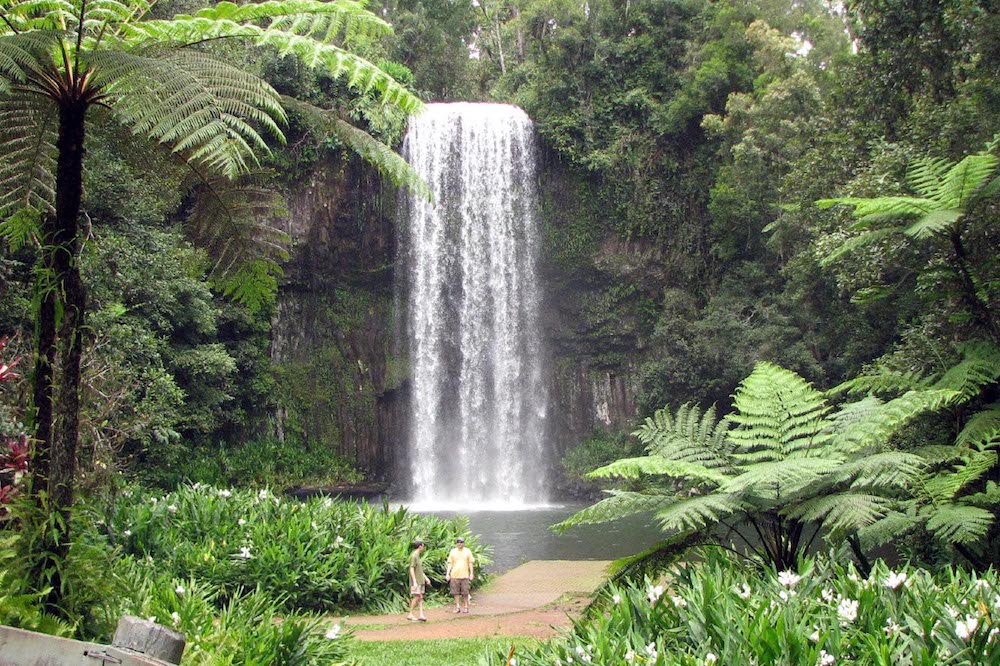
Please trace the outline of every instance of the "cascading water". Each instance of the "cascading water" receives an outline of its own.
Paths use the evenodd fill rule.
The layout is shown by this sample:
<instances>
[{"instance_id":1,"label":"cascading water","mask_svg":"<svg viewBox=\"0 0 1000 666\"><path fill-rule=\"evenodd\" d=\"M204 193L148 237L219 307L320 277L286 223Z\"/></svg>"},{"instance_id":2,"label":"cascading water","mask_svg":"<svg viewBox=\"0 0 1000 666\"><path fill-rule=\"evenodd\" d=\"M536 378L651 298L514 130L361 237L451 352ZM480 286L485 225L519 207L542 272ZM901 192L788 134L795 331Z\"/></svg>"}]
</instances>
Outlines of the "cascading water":
<instances>
[{"instance_id":1,"label":"cascading water","mask_svg":"<svg viewBox=\"0 0 1000 666\"><path fill-rule=\"evenodd\" d=\"M540 302L537 280L536 154L532 122L522 110L508 105L459 103L430 105L412 121L404 141L404 155L432 189L433 201L409 195L403 203L403 247L407 264L406 312L412 375L409 444L413 502L444 504L521 506L545 502L544 422L546 405L538 317Z\"/></svg>"}]
</instances>

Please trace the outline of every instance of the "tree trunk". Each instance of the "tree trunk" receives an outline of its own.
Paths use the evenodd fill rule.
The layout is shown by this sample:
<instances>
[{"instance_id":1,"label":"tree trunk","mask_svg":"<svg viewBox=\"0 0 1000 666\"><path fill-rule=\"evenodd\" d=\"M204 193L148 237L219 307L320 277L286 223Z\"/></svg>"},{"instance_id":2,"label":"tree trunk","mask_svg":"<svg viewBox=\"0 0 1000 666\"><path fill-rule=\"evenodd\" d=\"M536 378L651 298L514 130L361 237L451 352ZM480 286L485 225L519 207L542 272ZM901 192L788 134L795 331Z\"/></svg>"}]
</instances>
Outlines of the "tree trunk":
<instances>
[{"instance_id":1,"label":"tree trunk","mask_svg":"<svg viewBox=\"0 0 1000 666\"><path fill-rule=\"evenodd\" d=\"M62 576L70 542L70 517L76 477L79 422L79 398L83 324L86 295L79 271L79 215L81 206L86 103L69 99L60 108L54 223L44 242L45 266L51 269L39 318L39 346L35 368L42 366L35 382L49 378L35 387L35 397L41 400L35 411L49 410L46 418L38 421L36 432L38 469L34 471L33 491L42 504L44 513L36 571L41 577L35 582L51 588L45 602L47 611L60 614L64 583ZM49 337L55 338L58 332L59 364L54 403L51 376L56 347L46 342ZM41 473L47 476L45 488L41 486Z\"/></svg>"}]
</instances>

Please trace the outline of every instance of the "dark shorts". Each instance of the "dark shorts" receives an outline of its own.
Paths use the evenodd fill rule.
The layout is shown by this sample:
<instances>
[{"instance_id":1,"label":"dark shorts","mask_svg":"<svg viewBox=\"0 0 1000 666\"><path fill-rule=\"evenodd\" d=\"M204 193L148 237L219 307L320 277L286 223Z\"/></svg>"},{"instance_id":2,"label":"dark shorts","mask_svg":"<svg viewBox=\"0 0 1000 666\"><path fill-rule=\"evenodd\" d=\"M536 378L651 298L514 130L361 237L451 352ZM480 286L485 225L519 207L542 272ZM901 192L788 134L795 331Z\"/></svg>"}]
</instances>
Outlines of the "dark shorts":
<instances>
[{"instance_id":1,"label":"dark shorts","mask_svg":"<svg viewBox=\"0 0 1000 666\"><path fill-rule=\"evenodd\" d=\"M460 596L458 595L466 596L470 594L471 586L471 579L467 578L463 578L459 579L455 578L451 578L449 583L452 596Z\"/></svg>"}]
</instances>

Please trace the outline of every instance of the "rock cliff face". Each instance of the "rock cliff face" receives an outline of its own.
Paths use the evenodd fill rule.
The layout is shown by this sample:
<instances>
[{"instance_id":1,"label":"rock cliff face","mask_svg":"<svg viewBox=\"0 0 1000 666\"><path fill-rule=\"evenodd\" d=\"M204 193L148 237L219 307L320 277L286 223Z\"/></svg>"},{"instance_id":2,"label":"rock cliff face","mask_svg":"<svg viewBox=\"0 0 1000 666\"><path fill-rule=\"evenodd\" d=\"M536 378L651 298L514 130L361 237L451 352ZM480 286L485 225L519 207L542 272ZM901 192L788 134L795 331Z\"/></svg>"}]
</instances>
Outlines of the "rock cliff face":
<instances>
[{"instance_id":1,"label":"rock cliff face","mask_svg":"<svg viewBox=\"0 0 1000 666\"><path fill-rule=\"evenodd\" d=\"M302 438L310 446L335 447L339 453L354 459L371 480L406 482L399 478L406 460L408 370L404 342L397 339L398 296L394 287L396 255L395 193L384 191L376 178L356 164L324 164L289 194L289 214L285 229L293 240L292 257L287 267L273 324L272 357L278 369L281 406L274 420L278 436ZM606 303L606 293L613 281L597 264L626 256L625 250L595 244L588 260L569 265L559 255L566 231L576 223L577 207L559 199L568 191L562 175L552 166L541 178L547 240L543 250L543 326L549 378L546 429L554 463L563 452L599 430L629 430L635 422L638 381L637 360L642 341L629 301Z\"/></svg>"}]
</instances>

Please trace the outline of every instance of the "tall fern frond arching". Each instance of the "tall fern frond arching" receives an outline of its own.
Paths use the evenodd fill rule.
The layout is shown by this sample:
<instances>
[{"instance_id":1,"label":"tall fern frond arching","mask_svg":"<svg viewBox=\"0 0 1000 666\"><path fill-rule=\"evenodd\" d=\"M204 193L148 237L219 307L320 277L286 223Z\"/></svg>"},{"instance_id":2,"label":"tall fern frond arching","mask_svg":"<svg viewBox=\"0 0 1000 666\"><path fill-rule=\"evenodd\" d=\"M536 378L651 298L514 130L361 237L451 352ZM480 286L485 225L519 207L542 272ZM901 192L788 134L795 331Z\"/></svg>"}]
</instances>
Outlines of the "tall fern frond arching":
<instances>
[{"instance_id":1,"label":"tall fern frond arching","mask_svg":"<svg viewBox=\"0 0 1000 666\"><path fill-rule=\"evenodd\" d=\"M15 88L6 95L0 96L0 153L5 157L0 162L0 219L8 218L20 209L25 209L46 212L51 211L54 200L56 157L57 111L36 93Z\"/></svg>"}]
</instances>

